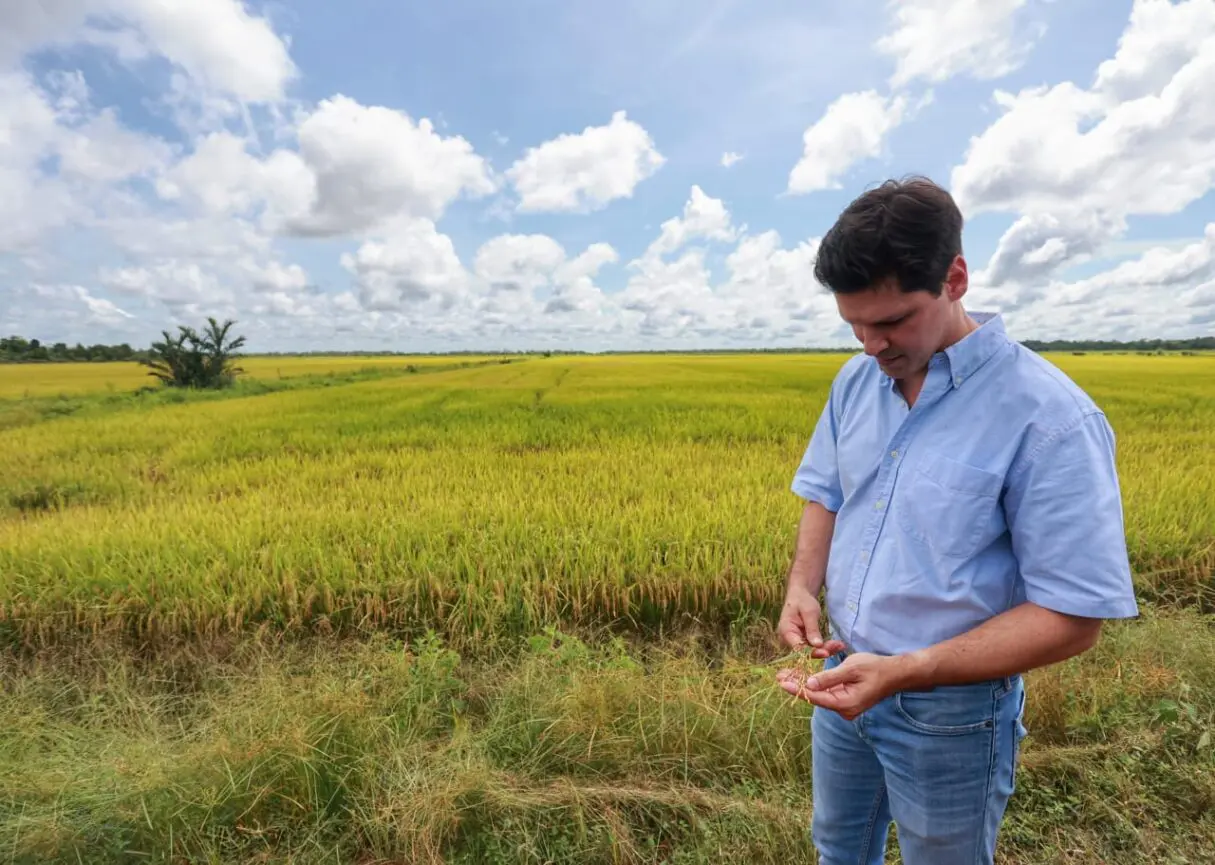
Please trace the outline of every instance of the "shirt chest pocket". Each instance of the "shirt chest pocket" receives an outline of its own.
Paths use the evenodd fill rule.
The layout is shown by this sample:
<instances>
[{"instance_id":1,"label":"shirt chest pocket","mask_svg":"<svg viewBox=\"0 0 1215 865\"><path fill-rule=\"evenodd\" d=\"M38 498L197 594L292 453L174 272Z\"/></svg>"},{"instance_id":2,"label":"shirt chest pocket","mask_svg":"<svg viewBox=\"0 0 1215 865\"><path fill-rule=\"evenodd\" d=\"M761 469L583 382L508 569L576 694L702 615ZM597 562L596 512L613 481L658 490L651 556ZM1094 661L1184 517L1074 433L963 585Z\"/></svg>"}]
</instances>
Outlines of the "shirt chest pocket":
<instances>
[{"instance_id":1,"label":"shirt chest pocket","mask_svg":"<svg viewBox=\"0 0 1215 865\"><path fill-rule=\"evenodd\" d=\"M940 453L929 453L920 457L911 468L910 474L899 481L902 488L897 508L899 525L908 536L927 546L934 555L955 558L968 558L999 535L1006 529L1000 498L1004 475L955 460Z\"/></svg>"}]
</instances>

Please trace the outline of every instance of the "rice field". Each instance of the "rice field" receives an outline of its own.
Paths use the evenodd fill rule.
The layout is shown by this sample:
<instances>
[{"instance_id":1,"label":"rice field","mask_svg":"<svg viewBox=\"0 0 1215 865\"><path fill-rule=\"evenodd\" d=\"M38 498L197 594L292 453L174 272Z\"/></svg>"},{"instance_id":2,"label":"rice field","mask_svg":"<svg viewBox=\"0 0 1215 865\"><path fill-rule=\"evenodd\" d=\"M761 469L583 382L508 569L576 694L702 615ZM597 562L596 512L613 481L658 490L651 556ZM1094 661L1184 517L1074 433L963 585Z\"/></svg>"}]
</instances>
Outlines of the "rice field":
<instances>
[{"instance_id":1,"label":"rice field","mask_svg":"<svg viewBox=\"0 0 1215 865\"><path fill-rule=\"evenodd\" d=\"M34 419L0 433L0 776L0 858L68 862L84 849L109 862L140 850L143 861L580 862L809 862L808 710L774 687L771 663L784 652L772 635L800 506L787 487L843 354L554 357L140 408L117 401L85 416ZM1199 862L1215 857L1215 447L1215 356L1052 356L1106 408L1117 435L1130 549L1144 616L1112 627L1092 654L1030 676L1025 762L1002 845L1006 862Z\"/></svg>"},{"instance_id":2,"label":"rice field","mask_svg":"<svg viewBox=\"0 0 1215 865\"><path fill-rule=\"evenodd\" d=\"M147 367L134 362L73 362L65 363L0 364L0 400L40 397L85 395L100 392L123 392L156 385ZM470 355L450 356L421 355L415 356L252 356L241 359L240 365L248 379L285 378L310 375L330 375L364 369L437 366L467 361L471 363L490 359L490 356Z\"/></svg>"}]
</instances>

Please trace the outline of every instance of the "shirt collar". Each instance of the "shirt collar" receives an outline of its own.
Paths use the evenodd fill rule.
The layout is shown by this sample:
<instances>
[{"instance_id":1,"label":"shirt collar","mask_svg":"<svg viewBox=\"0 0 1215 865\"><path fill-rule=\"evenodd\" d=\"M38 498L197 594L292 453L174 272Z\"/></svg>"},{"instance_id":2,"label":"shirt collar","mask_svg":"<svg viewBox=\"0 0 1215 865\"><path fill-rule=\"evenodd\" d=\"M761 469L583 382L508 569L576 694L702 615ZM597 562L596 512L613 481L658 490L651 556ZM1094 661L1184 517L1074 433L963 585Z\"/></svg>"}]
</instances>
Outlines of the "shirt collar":
<instances>
[{"instance_id":1,"label":"shirt collar","mask_svg":"<svg viewBox=\"0 0 1215 865\"><path fill-rule=\"evenodd\" d=\"M951 385L955 388L959 387L994 355L998 349L1009 342L1001 314L994 312L971 312L970 316L980 326L952 345L934 355L930 362L930 367L947 364ZM894 387L895 381L882 372L880 379L885 386Z\"/></svg>"},{"instance_id":2,"label":"shirt collar","mask_svg":"<svg viewBox=\"0 0 1215 865\"><path fill-rule=\"evenodd\" d=\"M980 326L957 342L945 349L943 353L948 361L951 378L954 387L959 387L989 360L1008 340L1002 317L996 312L976 312L969 314Z\"/></svg>"}]
</instances>

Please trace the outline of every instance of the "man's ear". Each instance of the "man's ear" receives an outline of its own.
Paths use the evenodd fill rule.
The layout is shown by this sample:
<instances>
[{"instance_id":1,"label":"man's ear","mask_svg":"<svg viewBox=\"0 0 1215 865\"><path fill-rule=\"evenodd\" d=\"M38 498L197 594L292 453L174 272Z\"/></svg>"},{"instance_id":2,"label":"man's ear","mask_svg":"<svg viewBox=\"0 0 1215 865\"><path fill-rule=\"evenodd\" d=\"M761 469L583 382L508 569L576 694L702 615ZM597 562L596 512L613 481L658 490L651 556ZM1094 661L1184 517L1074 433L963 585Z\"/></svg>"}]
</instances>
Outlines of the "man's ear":
<instances>
[{"instance_id":1,"label":"man's ear","mask_svg":"<svg viewBox=\"0 0 1215 865\"><path fill-rule=\"evenodd\" d=\"M950 300L957 303L966 293L969 286L968 267L963 256L959 254L954 259L947 273L945 286L945 290Z\"/></svg>"}]
</instances>

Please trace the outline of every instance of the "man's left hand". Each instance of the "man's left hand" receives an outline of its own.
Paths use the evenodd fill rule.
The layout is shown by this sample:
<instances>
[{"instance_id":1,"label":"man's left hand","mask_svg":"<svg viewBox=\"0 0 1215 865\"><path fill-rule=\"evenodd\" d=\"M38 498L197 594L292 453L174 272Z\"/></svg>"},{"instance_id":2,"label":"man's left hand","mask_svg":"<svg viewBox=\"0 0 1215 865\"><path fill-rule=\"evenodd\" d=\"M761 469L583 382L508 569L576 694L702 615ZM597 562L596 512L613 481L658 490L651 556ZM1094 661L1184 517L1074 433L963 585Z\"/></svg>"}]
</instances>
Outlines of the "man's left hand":
<instances>
[{"instance_id":1,"label":"man's left hand","mask_svg":"<svg viewBox=\"0 0 1215 865\"><path fill-rule=\"evenodd\" d=\"M818 706L834 711L850 721L902 687L902 664L898 658L866 653L850 654L839 666L806 677L797 670L783 669L777 673L777 680L785 691Z\"/></svg>"}]
</instances>

